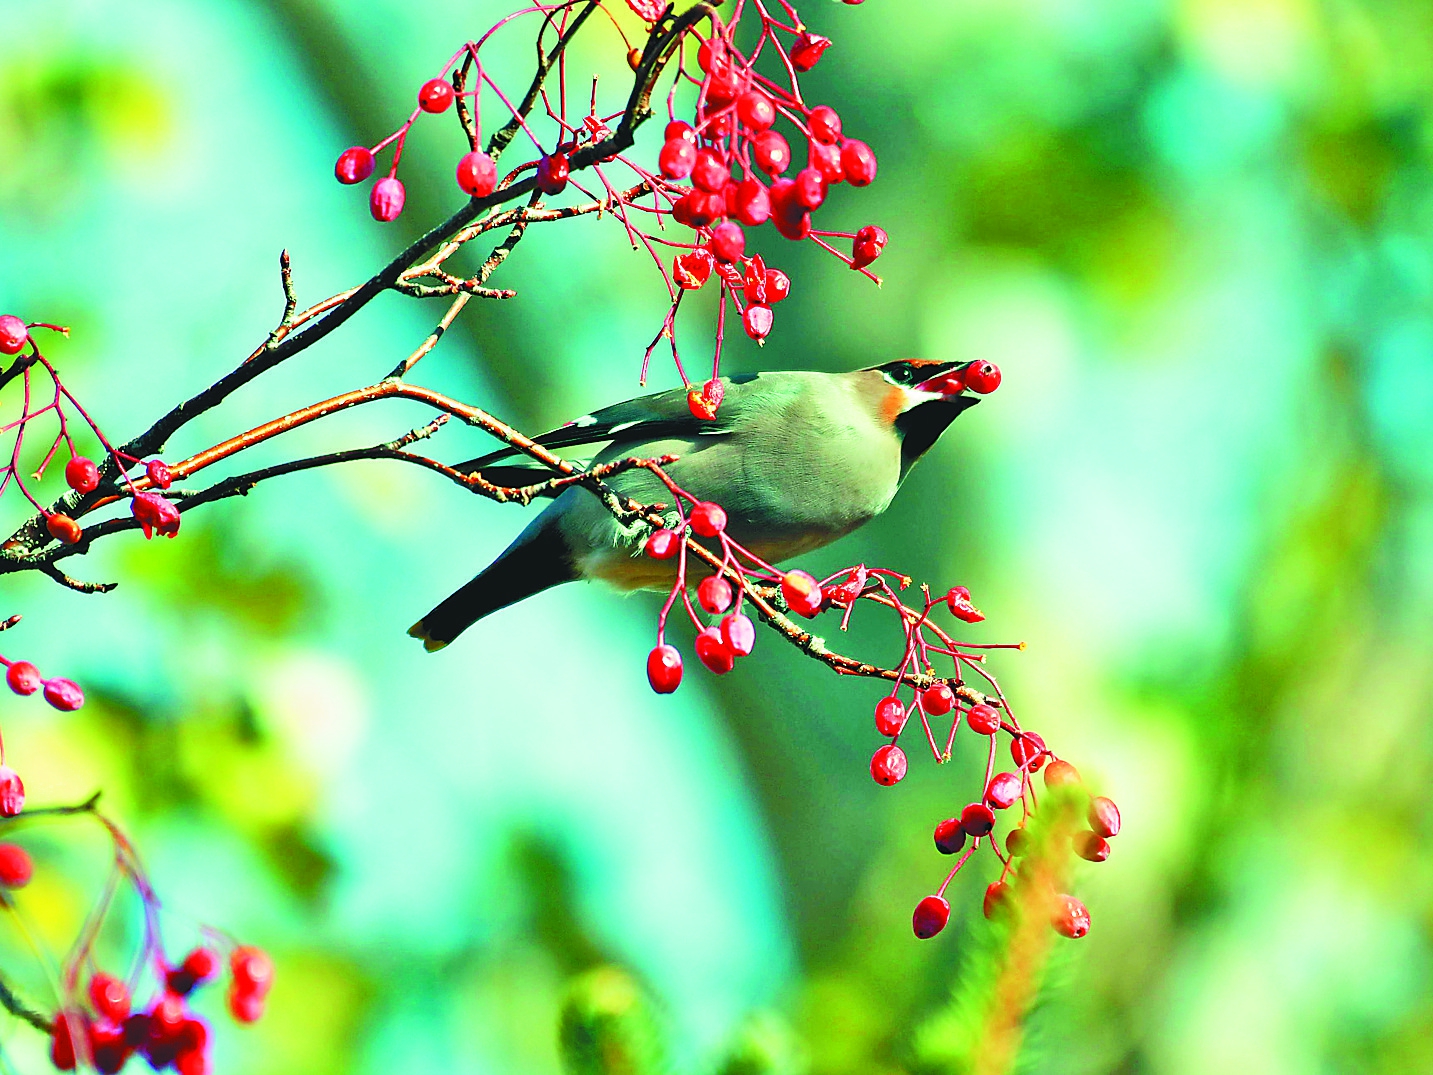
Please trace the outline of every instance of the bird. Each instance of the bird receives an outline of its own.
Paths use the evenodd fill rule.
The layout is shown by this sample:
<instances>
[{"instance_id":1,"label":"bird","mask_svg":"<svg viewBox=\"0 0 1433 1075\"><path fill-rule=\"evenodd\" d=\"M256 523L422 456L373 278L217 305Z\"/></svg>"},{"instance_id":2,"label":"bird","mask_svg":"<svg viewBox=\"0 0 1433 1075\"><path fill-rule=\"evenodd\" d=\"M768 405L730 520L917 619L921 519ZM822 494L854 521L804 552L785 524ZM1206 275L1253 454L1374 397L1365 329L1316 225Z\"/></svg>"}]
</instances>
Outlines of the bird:
<instances>
[{"instance_id":1,"label":"bird","mask_svg":"<svg viewBox=\"0 0 1433 1075\"><path fill-rule=\"evenodd\" d=\"M979 399L964 393L970 362L904 359L848 372L776 371L721 377L721 406L710 421L692 413L686 388L671 389L609 406L535 438L545 449L577 449L568 458L585 466L633 457L678 456L664 470L678 487L726 510L728 536L773 565L832 543L885 511L910 470L955 419ZM442 649L480 619L558 584L596 578L624 591L671 587L675 563L642 555L649 525L622 526L588 489L570 486L550 494L554 499L490 565L432 609L408 631L430 651ZM508 487L540 483L553 474L510 446L457 465L459 471ZM669 491L647 469L635 469L611 476L607 481L617 494L647 503L671 500Z\"/></svg>"}]
</instances>

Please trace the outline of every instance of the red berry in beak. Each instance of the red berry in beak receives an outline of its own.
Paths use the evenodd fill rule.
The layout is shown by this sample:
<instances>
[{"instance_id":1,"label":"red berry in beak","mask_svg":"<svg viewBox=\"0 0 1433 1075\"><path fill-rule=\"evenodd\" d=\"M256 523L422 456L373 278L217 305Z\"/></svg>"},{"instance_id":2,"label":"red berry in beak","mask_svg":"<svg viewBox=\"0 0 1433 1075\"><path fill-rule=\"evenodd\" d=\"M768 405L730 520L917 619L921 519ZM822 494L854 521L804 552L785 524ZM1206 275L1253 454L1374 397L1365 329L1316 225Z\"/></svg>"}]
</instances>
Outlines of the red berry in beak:
<instances>
[{"instance_id":1,"label":"red berry in beak","mask_svg":"<svg viewBox=\"0 0 1433 1075\"><path fill-rule=\"evenodd\" d=\"M965 368L963 372L966 385L973 391L980 394L987 394L994 391L1001 384L1001 373L999 367L989 362L976 362Z\"/></svg>"}]
</instances>

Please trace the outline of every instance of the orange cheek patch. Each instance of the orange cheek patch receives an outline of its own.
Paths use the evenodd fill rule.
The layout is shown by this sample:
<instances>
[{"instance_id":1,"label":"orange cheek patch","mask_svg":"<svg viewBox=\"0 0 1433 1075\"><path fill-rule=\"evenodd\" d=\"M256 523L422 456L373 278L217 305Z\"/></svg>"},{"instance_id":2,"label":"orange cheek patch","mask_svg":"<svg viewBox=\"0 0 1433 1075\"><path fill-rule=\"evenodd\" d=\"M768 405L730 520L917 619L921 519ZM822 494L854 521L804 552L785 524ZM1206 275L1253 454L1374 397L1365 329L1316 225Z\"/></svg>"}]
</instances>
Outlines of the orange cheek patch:
<instances>
[{"instance_id":1,"label":"orange cheek patch","mask_svg":"<svg viewBox=\"0 0 1433 1075\"><path fill-rule=\"evenodd\" d=\"M903 410L907 394L901 388L892 386L882 402L881 409L881 416L886 424L893 425Z\"/></svg>"}]
</instances>

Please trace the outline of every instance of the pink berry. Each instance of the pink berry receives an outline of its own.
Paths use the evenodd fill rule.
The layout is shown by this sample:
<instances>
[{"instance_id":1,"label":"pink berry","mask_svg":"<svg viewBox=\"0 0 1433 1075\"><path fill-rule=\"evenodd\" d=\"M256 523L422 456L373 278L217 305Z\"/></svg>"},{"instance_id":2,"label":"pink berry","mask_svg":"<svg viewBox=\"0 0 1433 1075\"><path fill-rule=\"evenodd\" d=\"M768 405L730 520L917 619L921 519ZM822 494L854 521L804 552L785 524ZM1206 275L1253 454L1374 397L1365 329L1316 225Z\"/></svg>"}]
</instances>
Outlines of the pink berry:
<instances>
[{"instance_id":1,"label":"pink berry","mask_svg":"<svg viewBox=\"0 0 1433 1075\"><path fill-rule=\"evenodd\" d=\"M718 504L711 502L700 502L692 508L689 518L693 531L702 537L713 538L723 531L727 524L726 512Z\"/></svg>"},{"instance_id":2,"label":"pink berry","mask_svg":"<svg viewBox=\"0 0 1433 1075\"><path fill-rule=\"evenodd\" d=\"M686 141L694 147L698 144L698 137L692 125L682 120L671 120L664 129L664 141L669 142L675 139L680 139Z\"/></svg>"},{"instance_id":3,"label":"pink berry","mask_svg":"<svg viewBox=\"0 0 1433 1075\"><path fill-rule=\"evenodd\" d=\"M710 147L704 147L696 151L694 163L691 170L692 182L696 188L709 193L721 193L731 178L730 169L716 150Z\"/></svg>"},{"instance_id":4,"label":"pink berry","mask_svg":"<svg viewBox=\"0 0 1433 1075\"><path fill-rule=\"evenodd\" d=\"M948 684L941 682L933 685L922 693L921 698L923 707L927 713L937 716L946 714L955 706L956 700L954 693Z\"/></svg>"},{"instance_id":5,"label":"pink berry","mask_svg":"<svg viewBox=\"0 0 1433 1075\"><path fill-rule=\"evenodd\" d=\"M1045 769L1044 780L1047 787L1051 788L1079 786L1081 781L1078 772L1072 764L1062 760L1054 760Z\"/></svg>"},{"instance_id":6,"label":"pink berry","mask_svg":"<svg viewBox=\"0 0 1433 1075\"><path fill-rule=\"evenodd\" d=\"M69 679L55 678L46 682L44 688L44 698L53 707L59 710L69 712L81 708L84 702L84 694L80 687Z\"/></svg>"},{"instance_id":7,"label":"pink berry","mask_svg":"<svg viewBox=\"0 0 1433 1075\"><path fill-rule=\"evenodd\" d=\"M15 693L25 696L34 694L41 686L43 682L42 676L36 666L27 661L14 661L9 665L6 675L7 684Z\"/></svg>"},{"instance_id":8,"label":"pink berry","mask_svg":"<svg viewBox=\"0 0 1433 1075\"><path fill-rule=\"evenodd\" d=\"M998 712L991 706L982 703L971 706L967 714L967 723L971 730L981 735L994 735L999 730L1000 721Z\"/></svg>"},{"instance_id":9,"label":"pink berry","mask_svg":"<svg viewBox=\"0 0 1433 1075\"><path fill-rule=\"evenodd\" d=\"M657 646L650 651L647 661L647 673L650 685L655 692L661 694L669 694L675 691L681 682L682 674L682 659L678 650L671 645L663 644Z\"/></svg>"},{"instance_id":10,"label":"pink berry","mask_svg":"<svg viewBox=\"0 0 1433 1075\"><path fill-rule=\"evenodd\" d=\"M803 31L795 41L791 49L790 56L794 68L799 72L809 71L817 64L825 50L831 45L831 39Z\"/></svg>"},{"instance_id":11,"label":"pink berry","mask_svg":"<svg viewBox=\"0 0 1433 1075\"><path fill-rule=\"evenodd\" d=\"M803 570L795 569L785 573L782 579L781 588L782 595L791 611L806 617L813 617L820 611L822 600L822 592L819 584L813 576Z\"/></svg>"},{"instance_id":12,"label":"pink berry","mask_svg":"<svg viewBox=\"0 0 1433 1075\"><path fill-rule=\"evenodd\" d=\"M1011 755L1017 766L1032 773L1037 771L1044 765L1046 749L1043 739L1037 734L1032 732L1018 733L1011 743Z\"/></svg>"},{"instance_id":13,"label":"pink berry","mask_svg":"<svg viewBox=\"0 0 1433 1075\"><path fill-rule=\"evenodd\" d=\"M381 222L390 222L398 217L402 212L406 196L404 185L395 176L388 176L377 181L370 192L370 211L374 219Z\"/></svg>"},{"instance_id":14,"label":"pink berry","mask_svg":"<svg viewBox=\"0 0 1433 1075\"><path fill-rule=\"evenodd\" d=\"M871 775L876 782L883 786L891 786L899 782L907 773L907 760L903 751L897 745L889 744L877 749L873 755L870 764Z\"/></svg>"},{"instance_id":15,"label":"pink berry","mask_svg":"<svg viewBox=\"0 0 1433 1075\"><path fill-rule=\"evenodd\" d=\"M841 148L841 163L846 180L854 187L863 187L869 185L874 179L877 172L877 160L875 154L865 142L849 139L843 142Z\"/></svg>"},{"instance_id":16,"label":"pink berry","mask_svg":"<svg viewBox=\"0 0 1433 1075\"><path fill-rule=\"evenodd\" d=\"M1100 796L1092 799L1088 813L1088 820L1091 827L1098 835L1111 839L1119 833L1121 825L1121 816L1117 805L1108 798Z\"/></svg>"},{"instance_id":17,"label":"pink berry","mask_svg":"<svg viewBox=\"0 0 1433 1075\"><path fill-rule=\"evenodd\" d=\"M141 492L134 497L132 503L132 514L140 523L146 539L151 538L155 532L171 537L177 534L180 524L180 514L174 504L158 494L149 492Z\"/></svg>"},{"instance_id":18,"label":"pink berry","mask_svg":"<svg viewBox=\"0 0 1433 1075\"><path fill-rule=\"evenodd\" d=\"M13 314L0 315L0 354L13 355L19 353L29 338L28 330L23 320Z\"/></svg>"},{"instance_id":19,"label":"pink berry","mask_svg":"<svg viewBox=\"0 0 1433 1075\"><path fill-rule=\"evenodd\" d=\"M835 145L829 145L812 141L808 145L808 166L814 168L828 184L835 184L844 181L845 177L840 148Z\"/></svg>"},{"instance_id":20,"label":"pink berry","mask_svg":"<svg viewBox=\"0 0 1433 1075\"><path fill-rule=\"evenodd\" d=\"M1061 894L1056 897L1055 909L1051 917L1051 924L1056 931L1067 938L1075 939L1083 937L1088 933L1090 926L1089 912L1079 900L1067 894Z\"/></svg>"},{"instance_id":21,"label":"pink berry","mask_svg":"<svg viewBox=\"0 0 1433 1075\"><path fill-rule=\"evenodd\" d=\"M664 560L673 557L679 550L681 542L680 536L672 530L666 529L660 529L653 532L647 539L644 546L644 552L653 559Z\"/></svg>"},{"instance_id":22,"label":"pink berry","mask_svg":"<svg viewBox=\"0 0 1433 1075\"><path fill-rule=\"evenodd\" d=\"M873 262L881 255L888 238L887 233L878 226L868 225L858 231L853 241L853 252L852 269L859 269Z\"/></svg>"},{"instance_id":23,"label":"pink berry","mask_svg":"<svg viewBox=\"0 0 1433 1075\"><path fill-rule=\"evenodd\" d=\"M364 146L354 146L344 151L338 158L335 164L335 176L342 184L351 185L364 181L375 169L375 160L371 151Z\"/></svg>"},{"instance_id":24,"label":"pink berry","mask_svg":"<svg viewBox=\"0 0 1433 1075\"><path fill-rule=\"evenodd\" d=\"M968 588L960 586L955 586L946 594L946 603L951 614L964 622L971 623L983 621L985 617L983 613L973 605Z\"/></svg>"},{"instance_id":25,"label":"pink berry","mask_svg":"<svg viewBox=\"0 0 1433 1075\"><path fill-rule=\"evenodd\" d=\"M1111 847L1105 838L1090 830L1084 830L1075 834L1072 841L1073 848L1080 857L1092 862L1104 862L1109 856Z\"/></svg>"},{"instance_id":26,"label":"pink berry","mask_svg":"<svg viewBox=\"0 0 1433 1075\"><path fill-rule=\"evenodd\" d=\"M749 304L743 312L743 326L748 336L752 339L762 343L770 333L774 323L774 314L770 307L764 304Z\"/></svg>"},{"instance_id":27,"label":"pink berry","mask_svg":"<svg viewBox=\"0 0 1433 1075\"><path fill-rule=\"evenodd\" d=\"M418 97L419 108L428 113L435 114L444 112L453 104L455 93L453 86L444 79L436 78L424 83L419 90Z\"/></svg>"},{"instance_id":28,"label":"pink berry","mask_svg":"<svg viewBox=\"0 0 1433 1075\"><path fill-rule=\"evenodd\" d=\"M754 137L751 144L753 161L760 170L773 177L781 175L792 163L791 151L785 138L778 131L766 130Z\"/></svg>"},{"instance_id":29,"label":"pink berry","mask_svg":"<svg viewBox=\"0 0 1433 1075\"><path fill-rule=\"evenodd\" d=\"M741 613L730 613L720 621L719 628L723 642L735 656L745 656L750 654L754 648L755 634L754 626L750 618Z\"/></svg>"},{"instance_id":30,"label":"pink berry","mask_svg":"<svg viewBox=\"0 0 1433 1075\"><path fill-rule=\"evenodd\" d=\"M761 131L770 128L776 119L776 108L771 98L760 89L752 88L743 93L737 100L737 115L740 122L753 131Z\"/></svg>"},{"instance_id":31,"label":"pink berry","mask_svg":"<svg viewBox=\"0 0 1433 1075\"><path fill-rule=\"evenodd\" d=\"M1009 908L1010 902L1010 889L1008 883L998 881L988 886L984 895L982 909L985 918L991 919L997 914Z\"/></svg>"},{"instance_id":32,"label":"pink berry","mask_svg":"<svg viewBox=\"0 0 1433 1075\"><path fill-rule=\"evenodd\" d=\"M496 164L488 154L480 151L471 151L460 158L456 170L456 181L460 189L472 197L485 197L495 189L497 178Z\"/></svg>"},{"instance_id":33,"label":"pink berry","mask_svg":"<svg viewBox=\"0 0 1433 1075\"><path fill-rule=\"evenodd\" d=\"M65 468L65 479L70 488L77 492L84 494L94 491L99 483L99 473L96 464L91 460L82 456L75 456L69 460Z\"/></svg>"},{"instance_id":34,"label":"pink berry","mask_svg":"<svg viewBox=\"0 0 1433 1075\"><path fill-rule=\"evenodd\" d=\"M0 843L0 886L7 888L20 888L29 883L33 874L33 863L27 851L15 844Z\"/></svg>"},{"instance_id":35,"label":"pink berry","mask_svg":"<svg viewBox=\"0 0 1433 1075\"><path fill-rule=\"evenodd\" d=\"M983 361L974 363L963 370L965 384L973 391L980 394L987 394L994 391L1001 384L1001 372L998 366L992 363Z\"/></svg>"},{"instance_id":36,"label":"pink berry","mask_svg":"<svg viewBox=\"0 0 1433 1075\"><path fill-rule=\"evenodd\" d=\"M570 163L566 153L556 152L550 155L544 155L538 165L536 172L536 188L545 194L554 195L561 193L568 184L570 172Z\"/></svg>"},{"instance_id":37,"label":"pink berry","mask_svg":"<svg viewBox=\"0 0 1433 1075\"><path fill-rule=\"evenodd\" d=\"M878 732L884 736L894 736L899 735L907 719L907 713L904 705L896 696L886 696L879 701L875 708L875 721Z\"/></svg>"},{"instance_id":38,"label":"pink berry","mask_svg":"<svg viewBox=\"0 0 1433 1075\"><path fill-rule=\"evenodd\" d=\"M731 671L734 665L735 655L724 643L718 627L707 627L697 634L694 647L699 660L713 673L721 675Z\"/></svg>"},{"instance_id":39,"label":"pink berry","mask_svg":"<svg viewBox=\"0 0 1433 1075\"><path fill-rule=\"evenodd\" d=\"M936 848L942 854L950 855L960 852L964 846L966 839L966 833L959 818L949 818L940 822L936 827L933 835Z\"/></svg>"},{"instance_id":40,"label":"pink berry","mask_svg":"<svg viewBox=\"0 0 1433 1075\"><path fill-rule=\"evenodd\" d=\"M811 110L807 120L813 139L819 142L830 144L839 142L841 135L841 120L839 114L829 106L821 105Z\"/></svg>"},{"instance_id":41,"label":"pink berry","mask_svg":"<svg viewBox=\"0 0 1433 1075\"><path fill-rule=\"evenodd\" d=\"M131 998L129 990L125 982L114 976L103 972L97 972L91 977L88 987L88 994L97 1014L113 1023L122 1023L129 1015L131 1008Z\"/></svg>"},{"instance_id":42,"label":"pink berry","mask_svg":"<svg viewBox=\"0 0 1433 1075\"><path fill-rule=\"evenodd\" d=\"M928 939L943 931L949 919L950 905L943 897L932 895L924 898L918 903L913 915L912 923L915 936L921 939Z\"/></svg>"},{"instance_id":43,"label":"pink berry","mask_svg":"<svg viewBox=\"0 0 1433 1075\"><path fill-rule=\"evenodd\" d=\"M724 577L712 576L702 580L698 587L698 602L707 612L714 615L724 613L731 605L734 598L734 592L730 583Z\"/></svg>"},{"instance_id":44,"label":"pink berry","mask_svg":"<svg viewBox=\"0 0 1433 1075\"><path fill-rule=\"evenodd\" d=\"M22 811L25 798L24 784L18 774L7 766L0 764L0 817L15 817Z\"/></svg>"},{"instance_id":45,"label":"pink berry","mask_svg":"<svg viewBox=\"0 0 1433 1075\"><path fill-rule=\"evenodd\" d=\"M173 480L171 471L163 461L156 459L150 461L146 466L146 475L151 483L161 489L168 489L172 484Z\"/></svg>"},{"instance_id":46,"label":"pink berry","mask_svg":"<svg viewBox=\"0 0 1433 1075\"><path fill-rule=\"evenodd\" d=\"M995 820L993 811L983 803L972 803L963 808L960 820L961 826L967 834L973 837L982 837L990 833L993 829Z\"/></svg>"},{"instance_id":47,"label":"pink berry","mask_svg":"<svg viewBox=\"0 0 1433 1075\"><path fill-rule=\"evenodd\" d=\"M693 142L681 137L667 139L658 155L658 167L664 177L675 180L685 178L690 175L697 160L697 150Z\"/></svg>"},{"instance_id":48,"label":"pink berry","mask_svg":"<svg viewBox=\"0 0 1433 1075\"><path fill-rule=\"evenodd\" d=\"M753 227L758 226L770 219L771 207L769 193L766 187L755 177L750 177L736 184L732 215L745 224Z\"/></svg>"},{"instance_id":49,"label":"pink berry","mask_svg":"<svg viewBox=\"0 0 1433 1075\"><path fill-rule=\"evenodd\" d=\"M815 210L823 204L827 191L827 181L816 168L807 167L798 172L794 179L794 185L791 195L796 205L806 210Z\"/></svg>"},{"instance_id":50,"label":"pink berry","mask_svg":"<svg viewBox=\"0 0 1433 1075\"><path fill-rule=\"evenodd\" d=\"M735 262L741 259L745 251L745 234L740 225L730 221L726 221L715 226L712 230L709 246L716 259L725 262Z\"/></svg>"},{"instance_id":51,"label":"pink berry","mask_svg":"<svg viewBox=\"0 0 1433 1075\"><path fill-rule=\"evenodd\" d=\"M987 786L984 797L986 802L997 809L1006 809L1021 797L1022 781L1015 773L1003 772L994 775Z\"/></svg>"}]
</instances>

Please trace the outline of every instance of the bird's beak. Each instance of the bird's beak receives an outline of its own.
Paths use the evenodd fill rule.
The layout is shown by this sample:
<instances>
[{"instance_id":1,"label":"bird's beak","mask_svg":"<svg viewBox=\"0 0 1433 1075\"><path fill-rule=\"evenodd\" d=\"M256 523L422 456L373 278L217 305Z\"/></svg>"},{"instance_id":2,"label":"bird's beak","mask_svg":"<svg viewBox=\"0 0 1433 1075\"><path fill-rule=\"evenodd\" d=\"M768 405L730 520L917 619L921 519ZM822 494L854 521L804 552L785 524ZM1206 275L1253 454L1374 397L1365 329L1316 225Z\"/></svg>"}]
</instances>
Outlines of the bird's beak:
<instances>
[{"instance_id":1,"label":"bird's beak","mask_svg":"<svg viewBox=\"0 0 1433 1075\"><path fill-rule=\"evenodd\" d=\"M912 387L911 392L924 394L928 398L934 397L949 400L956 398L965 390L964 369L972 364L968 362L951 362L938 367L938 372Z\"/></svg>"}]
</instances>

